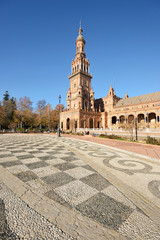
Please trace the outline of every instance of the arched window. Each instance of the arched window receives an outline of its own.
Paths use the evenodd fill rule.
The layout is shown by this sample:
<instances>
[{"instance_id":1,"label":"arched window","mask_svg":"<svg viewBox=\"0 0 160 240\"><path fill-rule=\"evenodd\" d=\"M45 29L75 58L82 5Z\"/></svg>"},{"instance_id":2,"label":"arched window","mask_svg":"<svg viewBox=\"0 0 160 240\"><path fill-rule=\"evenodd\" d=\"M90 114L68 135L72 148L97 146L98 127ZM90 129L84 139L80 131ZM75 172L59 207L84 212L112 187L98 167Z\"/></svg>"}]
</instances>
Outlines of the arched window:
<instances>
[{"instance_id":1,"label":"arched window","mask_svg":"<svg viewBox=\"0 0 160 240\"><path fill-rule=\"evenodd\" d=\"M124 123L125 119L125 117L126 116L122 115L118 118L120 119L120 123Z\"/></svg>"},{"instance_id":2,"label":"arched window","mask_svg":"<svg viewBox=\"0 0 160 240\"><path fill-rule=\"evenodd\" d=\"M138 123L143 123L144 121L144 114L138 114Z\"/></svg>"},{"instance_id":3,"label":"arched window","mask_svg":"<svg viewBox=\"0 0 160 240\"><path fill-rule=\"evenodd\" d=\"M156 122L156 114L152 112L153 113L149 113L149 122L154 123Z\"/></svg>"},{"instance_id":4,"label":"arched window","mask_svg":"<svg viewBox=\"0 0 160 240\"><path fill-rule=\"evenodd\" d=\"M129 115L128 118L128 123L134 123L134 115Z\"/></svg>"},{"instance_id":5,"label":"arched window","mask_svg":"<svg viewBox=\"0 0 160 240\"><path fill-rule=\"evenodd\" d=\"M82 120L81 123L81 128L84 128L84 120Z\"/></svg>"},{"instance_id":6,"label":"arched window","mask_svg":"<svg viewBox=\"0 0 160 240\"><path fill-rule=\"evenodd\" d=\"M70 128L70 119L68 117L67 122L67 127L66 125L68 131Z\"/></svg>"},{"instance_id":7,"label":"arched window","mask_svg":"<svg viewBox=\"0 0 160 240\"><path fill-rule=\"evenodd\" d=\"M113 116L112 119L112 124L116 124L117 119L116 116Z\"/></svg>"},{"instance_id":8,"label":"arched window","mask_svg":"<svg viewBox=\"0 0 160 240\"><path fill-rule=\"evenodd\" d=\"M93 128L93 120L92 117L89 121L89 128Z\"/></svg>"}]
</instances>

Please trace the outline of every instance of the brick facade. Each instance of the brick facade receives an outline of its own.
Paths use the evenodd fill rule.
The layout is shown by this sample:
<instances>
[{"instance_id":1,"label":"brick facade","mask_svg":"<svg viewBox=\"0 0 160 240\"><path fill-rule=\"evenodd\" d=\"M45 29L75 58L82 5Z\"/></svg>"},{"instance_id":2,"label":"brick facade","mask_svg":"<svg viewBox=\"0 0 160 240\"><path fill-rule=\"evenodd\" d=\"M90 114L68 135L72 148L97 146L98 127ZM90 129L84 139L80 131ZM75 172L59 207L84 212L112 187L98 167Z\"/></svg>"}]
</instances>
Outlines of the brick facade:
<instances>
[{"instance_id":1,"label":"brick facade","mask_svg":"<svg viewBox=\"0 0 160 240\"><path fill-rule=\"evenodd\" d=\"M111 86L109 90L107 96L99 99L94 99L94 92L91 86L91 82L92 76L89 72L89 61L86 57L85 50L85 41L82 34L83 31L80 25L79 34L76 41L76 50L75 59L73 60L71 65L72 69L71 75L69 76L70 82L70 86L67 93L67 109L60 114L60 126L62 130L71 130L83 128L104 128L102 129L111 128L119 128L123 125L127 123L132 123L136 121L140 128L144 129L149 127L152 128L160 128L160 91L155 93L147 94L135 97L129 98L126 92L124 99L117 97L111 84Z\"/></svg>"}]
</instances>

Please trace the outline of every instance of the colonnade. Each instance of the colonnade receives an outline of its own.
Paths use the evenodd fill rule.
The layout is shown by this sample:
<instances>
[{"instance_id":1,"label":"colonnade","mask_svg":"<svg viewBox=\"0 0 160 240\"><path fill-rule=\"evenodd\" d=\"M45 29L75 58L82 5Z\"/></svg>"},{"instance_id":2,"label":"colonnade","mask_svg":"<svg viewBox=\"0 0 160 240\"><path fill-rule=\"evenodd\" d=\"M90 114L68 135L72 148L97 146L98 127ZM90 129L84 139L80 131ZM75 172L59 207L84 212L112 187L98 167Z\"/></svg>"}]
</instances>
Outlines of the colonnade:
<instances>
[{"instance_id":1,"label":"colonnade","mask_svg":"<svg viewBox=\"0 0 160 240\"><path fill-rule=\"evenodd\" d=\"M139 125L144 125L148 124L148 126L151 125L155 125L156 123L160 123L160 112L149 112L151 113L146 112L145 113L133 114L127 114L117 115L113 115L111 118L111 125L116 125L121 124L132 123L136 121Z\"/></svg>"}]
</instances>

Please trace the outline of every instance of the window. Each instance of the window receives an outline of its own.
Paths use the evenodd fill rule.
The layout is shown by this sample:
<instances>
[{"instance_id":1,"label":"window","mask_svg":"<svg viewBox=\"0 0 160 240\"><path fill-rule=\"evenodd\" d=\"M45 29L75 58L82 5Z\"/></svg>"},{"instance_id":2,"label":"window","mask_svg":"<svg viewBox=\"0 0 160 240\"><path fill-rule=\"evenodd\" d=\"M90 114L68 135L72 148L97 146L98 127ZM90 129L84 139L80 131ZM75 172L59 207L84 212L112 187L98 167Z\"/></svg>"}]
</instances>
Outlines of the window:
<instances>
[{"instance_id":1,"label":"window","mask_svg":"<svg viewBox=\"0 0 160 240\"><path fill-rule=\"evenodd\" d=\"M74 89L76 86L76 84L74 84Z\"/></svg>"}]
</instances>

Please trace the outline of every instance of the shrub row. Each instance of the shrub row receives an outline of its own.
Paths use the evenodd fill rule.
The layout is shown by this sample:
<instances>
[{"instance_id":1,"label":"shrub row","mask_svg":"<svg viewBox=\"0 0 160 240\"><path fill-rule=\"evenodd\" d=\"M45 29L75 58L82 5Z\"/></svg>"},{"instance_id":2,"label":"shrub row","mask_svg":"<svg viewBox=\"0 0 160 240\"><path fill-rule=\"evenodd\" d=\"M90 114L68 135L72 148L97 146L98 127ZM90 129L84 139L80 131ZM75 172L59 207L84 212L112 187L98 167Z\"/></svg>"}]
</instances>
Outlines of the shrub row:
<instances>
[{"instance_id":1,"label":"shrub row","mask_svg":"<svg viewBox=\"0 0 160 240\"><path fill-rule=\"evenodd\" d=\"M157 139L152 137L148 136L146 140L145 138L145 141L147 144L160 145L160 140Z\"/></svg>"}]
</instances>

